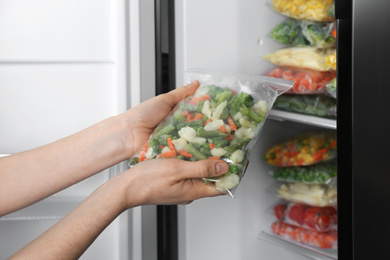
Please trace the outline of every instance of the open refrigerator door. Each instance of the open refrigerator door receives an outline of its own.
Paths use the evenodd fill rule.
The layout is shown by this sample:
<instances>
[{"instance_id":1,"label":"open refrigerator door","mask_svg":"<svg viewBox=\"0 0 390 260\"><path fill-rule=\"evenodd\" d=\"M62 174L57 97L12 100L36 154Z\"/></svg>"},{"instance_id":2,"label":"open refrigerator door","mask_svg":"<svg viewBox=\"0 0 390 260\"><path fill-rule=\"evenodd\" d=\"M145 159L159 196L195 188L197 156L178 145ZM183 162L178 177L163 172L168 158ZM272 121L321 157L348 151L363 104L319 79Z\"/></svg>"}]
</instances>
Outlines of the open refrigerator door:
<instances>
[{"instance_id":1,"label":"open refrigerator door","mask_svg":"<svg viewBox=\"0 0 390 260\"><path fill-rule=\"evenodd\" d=\"M247 170L234 199L227 197L200 200L184 207L179 207L179 259L337 259L337 188L336 151L337 147L336 128L335 70L336 38L333 0L301 1L299 5L292 5L290 1L247 0L243 1L175 1L176 65L177 86L184 85L185 70L196 68L238 72L286 79L296 82L290 91L277 98L262 132L252 149ZM302 133L314 133L319 131L326 132L326 138L311 135L298 138ZM284 214L275 215L274 207ZM282 142L286 142L286 150L281 149ZM321 216L319 221L315 216Z\"/></svg>"}]
</instances>

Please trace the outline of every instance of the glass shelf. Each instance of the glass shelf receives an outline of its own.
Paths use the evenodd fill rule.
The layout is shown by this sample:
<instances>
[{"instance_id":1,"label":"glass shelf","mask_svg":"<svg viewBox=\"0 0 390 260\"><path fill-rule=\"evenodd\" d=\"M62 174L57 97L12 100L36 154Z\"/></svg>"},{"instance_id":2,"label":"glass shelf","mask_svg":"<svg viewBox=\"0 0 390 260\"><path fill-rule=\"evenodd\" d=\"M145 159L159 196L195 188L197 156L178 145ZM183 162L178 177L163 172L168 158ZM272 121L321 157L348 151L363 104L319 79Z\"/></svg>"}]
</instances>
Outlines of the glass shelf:
<instances>
[{"instance_id":1,"label":"glass shelf","mask_svg":"<svg viewBox=\"0 0 390 260\"><path fill-rule=\"evenodd\" d=\"M327 128L336 130L337 125L336 123L336 119L332 119L324 118L313 116L301 114L290 112L272 109L267 117L270 119L282 121L290 121L299 123Z\"/></svg>"},{"instance_id":2,"label":"glass shelf","mask_svg":"<svg viewBox=\"0 0 390 260\"><path fill-rule=\"evenodd\" d=\"M309 258L316 260L337 260L337 249L322 249L314 247L283 238L272 233L267 231L261 231L257 239L259 239L272 244L277 245L287 250L295 251L294 252Z\"/></svg>"}]
</instances>

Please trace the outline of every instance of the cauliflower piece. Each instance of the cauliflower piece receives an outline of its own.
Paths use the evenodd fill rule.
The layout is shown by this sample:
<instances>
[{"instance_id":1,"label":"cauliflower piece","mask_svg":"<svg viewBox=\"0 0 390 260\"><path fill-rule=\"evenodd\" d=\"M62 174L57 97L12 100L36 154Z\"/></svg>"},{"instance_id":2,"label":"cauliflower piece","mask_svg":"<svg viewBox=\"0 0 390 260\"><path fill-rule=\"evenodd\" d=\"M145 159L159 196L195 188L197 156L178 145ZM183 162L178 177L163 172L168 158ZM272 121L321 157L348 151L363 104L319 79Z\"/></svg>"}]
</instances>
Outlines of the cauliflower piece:
<instances>
[{"instance_id":1,"label":"cauliflower piece","mask_svg":"<svg viewBox=\"0 0 390 260\"><path fill-rule=\"evenodd\" d=\"M204 128L205 131L213 131L218 130L220 126L224 126L225 125L222 119L219 120L213 121L212 121L207 124Z\"/></svg>"},{"instance_id":2,"label":"cauliflower piece","mask_svg":"<svg viewBox=\"0 0 390 260\"><path fill-rule=\"evenodd\" d=\"M242 118L239 119L239 123L243 126L247 128L256 128L256 125L255 125L246 119L242 117Z\"/></svg>"},{"instance_id":3,"label":"cauliflower piece","mask_svg":"<svg viewBox=\"0 0 390 260\"><path fill-rule=\"evenodd\" d=\"M226 100L224 101L216 107L214 112L213 113L211 118L213 121L218 120L219 120L223 111L227 104L227 101Z\"/></svg>"},{"instance_id":4,"label":"cauliflower piece","mask_svg":"<svg viewBox=\"0 0 390 260\"><path fill-rule=\"evenodd\" d=\"M258 114L260 112L262 112L267 113L268 111L268 105L266 100L261 100L257 102L256 102L252 108L253 111Z\"/></svg>"},{"instance_id":5,"label":"cauliflower piece","mask_svg":"<svg viewBox=\"0 0 390 260\"><path fill-rule=\"evenodd\" d=\"M171 151L169 147L167 146L165 146L161 151L161 153L163 153Z\"/></svg>"},{"instance_id":6,"label":"cauliflower piece","mask_svg":"<svg viewBox=\"0 0 390 260\"><path fill-rule=\"evenodd\" d=\"M235 151L234 151L230 157L230 159L234 162L232 163L238 164L242 162L244 158L244 154L242 150L237 150Z\"/></svg>"},{"instance_id":7,"label":"cauliflower piece","mask_svg":"<svg viewBox=\"0 0 390 260\"><path fill-rule=\"evenodd\" d=\"M222 156L226 154L227 152L225 149L221 148L213 148L215 149L211 149L211 154L214 156Z\"/></svg>"},{"instance_id":8,"label":"cauliflower piece","mask_svg":"<svg viewBox=\"0 0 390 260\"><path fill-rule=\"evenodd\" d=\"M191 142L196 144L203 145L205 142L206 144L206 138L201 137L197 137Z\"/></svg>"},{"instance_id":9,"label":"cauliflower piece","mask_svg":"<svg viewBox=\"0 0 390 260\"><path fill-rule=\"evenodd\" d=\"M175 148L177 151L182 150L184 150L186 148L187 144L187 142L185 138L182 137L176 140L172 140L173 145L174 143Z\"/></svg>"},{"instance_id":10,"label":"cauliflower piece","mask_svg":"<svg viewBox=\"0 0 390 260\"><path fill-rule=\"evenodd\" d=\"M198 97L202 96L207 95L209 91L209 89L206 85L202 84L198 87L198 88L196 92L196 95L194 95Z\"/></svg>"},{"instance_id":11,"label":"cauliflower piece","mask_svg":"<svg viewBox=\"0 0 390 260\"><path fill-rule=\"evenodd\" d=\"M145 155L145 159L146 158L150 159L152 157L153 153L153 147L149 147Z\"/></svg>"},{"instance_id":12,"label":"cauliflower piece","mask_svg":"<svg viewBox=\"0 0 390 260\"><path fill-rule=\"evenodd\" d=\"M242 126L235 132L235 136L238 138L243 139L251 139L253 138L255 133L253 129L251 128L247 128L243 126Z\"/></svg>"},{"instance_id":13,"label":"cauliflower piece","mask_svg":"<svg viewBox=\"0 0 390 260\"><path fill-rule=\"evenodd\" d=\"M210 104L209 100L206 100L204 103L202 110L202 113L208 117L209 118L211 118L212 112L211 107L210 109Z\"/></svg>"},{"instance_id":14,"label":"cauliflower piece","mask_svg":"<svg viewBox=\"0 0 390 260\"><path fill-rule=\"evenodd\" d=\"M216 188L222 192L224 192L229 189L231 189L238 185L240 181L240 177L238 175L234 174L229 174L231 175L227 175L223 176L216 181Z\"/></svg>"},{"instance_id":15,"label":"cauliflower piece","mask_svg":"<svg viewBox=\"0 0 390 260\"><path fill-rule=\"evenodd\" d=\"M237 112L233 117L233 120L236 121L243 117L242 113L241 112Z\"/></svg>"},{"instance_id":16,"label":"cauliflower piece","mask_svg":"<svg viewBox=\"0 0 390 260\"><path fill-rule=\"evenodd\" d=\"M230 125L227 124L223 125L225 126L226 132L230 134L232 130Z\"/></svg>"},{"instance_id":17,"label":"cauliflower piece","mask_svg":"<svg viewBox=\"0 0 390 260\"><path fill-rule=\"evenodd\" d=\"M189 142L193 142L195 140L196 136L196 132L193 128L189 127L184 127L180 129L178 133L180 137L184 138L185 140Z\"/></svg>"}]
</instances>

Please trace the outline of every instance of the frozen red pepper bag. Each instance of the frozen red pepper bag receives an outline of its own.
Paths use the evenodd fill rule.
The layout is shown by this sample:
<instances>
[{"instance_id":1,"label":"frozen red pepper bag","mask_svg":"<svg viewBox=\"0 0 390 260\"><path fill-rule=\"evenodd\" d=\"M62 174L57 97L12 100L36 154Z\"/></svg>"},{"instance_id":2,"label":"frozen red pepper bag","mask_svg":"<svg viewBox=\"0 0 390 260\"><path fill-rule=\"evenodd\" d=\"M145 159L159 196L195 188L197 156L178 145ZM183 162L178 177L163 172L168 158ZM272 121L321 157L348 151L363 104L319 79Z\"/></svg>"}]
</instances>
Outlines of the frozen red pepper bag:
<instances>
[{"instance_id":1,"label":"frozen red pepper bag","mask_svg":"<svg viewBox=\"0 0 390 260\"><path fill-rule=\"evenodd\" d=\"M149 160L159 158L177 158L189 161L194 161L214 158L226 161L230 166L228 173L213 179L204 179L205 182L215 186L219 190L233 196L234 191L244 175L248 162L250 151L258 138L263 125L276 98L287 91L292 87L293 82L264 76L237 75L214 72L191 70L186 73L186 84L198 79L201 85L194 94L179 102L173 110L156 128L145 145L130 159L130 166Z\"/></svg>"}]
</instances>

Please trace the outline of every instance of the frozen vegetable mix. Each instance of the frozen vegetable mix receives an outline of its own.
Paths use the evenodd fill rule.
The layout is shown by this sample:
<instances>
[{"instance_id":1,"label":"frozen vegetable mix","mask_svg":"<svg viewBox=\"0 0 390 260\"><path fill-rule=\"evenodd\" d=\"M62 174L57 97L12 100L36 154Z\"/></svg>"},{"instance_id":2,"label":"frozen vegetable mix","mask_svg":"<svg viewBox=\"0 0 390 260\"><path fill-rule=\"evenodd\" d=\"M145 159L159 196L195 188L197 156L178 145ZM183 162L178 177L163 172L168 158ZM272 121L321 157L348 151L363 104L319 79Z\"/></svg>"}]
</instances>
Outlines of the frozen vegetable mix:
<instances>
[{"instance_id":1,"label":"frozen vegetable mix","mask_svg":"<svg viewBox=\"0 0 390 260\"><path fill-rule=\"evenodd\" d=\"M270 171L270 173L274 179L281 181L290 182L301 182L311 184L326 184L330 182L337 177L337 159L332 160L307 166L283 167L276 167Z\"/></svg>"},{"instance_id":2,"label":"frozen vegetable mix","mask_svg":"<svg viewBox=\"0 0 390 260\"><path fill-rule=\"evenodd\" d=\"M330 96L336 99L337 97L337 80L336 78L334 79L328 83L326 85L326 93Z\"/></svg>"},{"instance_id":3,"label":"frozen vegetable mix","mask_svg":"<svg viewBox=\"0 0 390 260\"><path fill-rule=\"evenodd\" d=\"M310 21L304 20L288 19L283 22L279 24L270 32L271 38L284 44L294 46L311 46L320 48L324 48L335 47L336 39L332 33L335 29L335 23L329 23Z\"/></svg>"},{"instance_id":4,"label":"frozen vegetable mix","mask_svg":"<svg viewBox=\"0 0 390 260\"><path fill-rule=\"evenodd\" d=\"M333 249L337 248L337 231L324 232L326 233L306 229L292 225L279 221L272 223L271 229L273 233L287 239L291 240L308 245L324 249Z\"/></svg>"},{"instance_id":5,"label":"frozen vegetable mix","mask_svg":"<svg viewBox=\"0 0 390 260\"><path fill-rule=\"evenodd\" d=\"M330 71L336 69L336 50L333 48L323 48L323 49L312 47L290 47L277 50L275 52L265 55L263 58L267 60L277 66L282 66L313 70L320 71Z\"/></svg>"},{"instance_id":6,"label":"frozen vegetable mix","mask_svg":"<svg viewBox=\"0 0 390 260\"><path fill-rule=\"evenodd\" d=\"M300 69L287 67L276 67L269 72L266 76L272 77L281 78L295 82L293 86L287 93L296 94L313 94L326 93L327 89L327 84L333 81L336 77L336 70L326 71L317 71L304 69Z\"/></svg>"},{"instance_id":7,"label":"frozen vegetable mix","mask_svg":"<svg viewBox=\"0 0 390 260\"><path fill-rule=\"evenodd\" d=\"M337 231L337 210L333 207L317 207L291 202L286 203L280 203L274 207L274 214L277 219L285 223L311 230L321 232Z\"/></svg>"},{"instance_id":8,"label":"frozen vegetable mix","mask_svg":"<svg viewBox=\"0 0 390 260\"><path fill-rule=\"evenodd\" d=\"M272 0L273 6L275 10L283 15L293 18L301 20L321 21L325 21L327 22L335 20L334 13L334 0L293 0L295 1L287 0Z\"/></svg>"},{"instance_id":9,"label":"frozen vegetable mix","mask_svg":"<svg viewBox=\"0 0 390 260\"><path fill-rule=\"evenodd\" d=\"M196 79L202 84L194 94L178 103L170 115L161 122L150 137L148 141L130 161L131 166L146 160L161 158L177 158L189 161L203 160L212 158L225 160L230 166L230 170L225 175L212 179L205 179L204 181L213 185L219 190L233 196L234 189L239 183L244 174L248 161L250 151L257 139L264 123L276 97L288 90L292 86L293 82L268 77L236 75L191 71L186 74L189 83Z\"/></svg>"},{"instance_id":10,"label":"frozen vegetable mix","mask_svg":"<svg viewBox=\"0 0 390 260\"><path fill-rule=\"evenodd\" d=\"M310 165L336 158L337 154L337 144L336 131L330 130L320 130L318 131L311 131L300 134L284 142L275 145L268 150L265 155L265 159L269 164L282 167L301 166Z\"/></svg>"},{"instance_id":11,"label":"frozen vegetable mix","mask_svg":"<svg viewBox=\"0 0 390 260\"><path fill-rule=\"evenodd\" d=\"M276 109L286 111L294 112L302 114L317 116L319 117L334 118L337 116L337 103L335 99L331 97L325 95L319 94L321 95L283 95L278 98L275 102L273 107Z\"/></svg>"}]
</instances>

